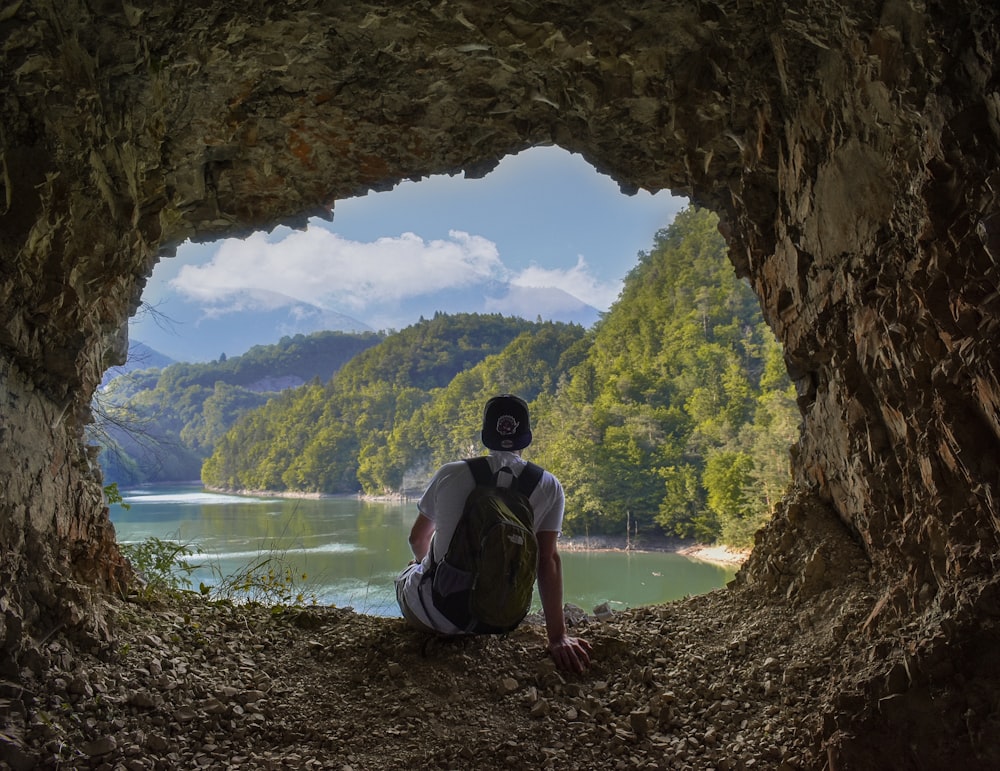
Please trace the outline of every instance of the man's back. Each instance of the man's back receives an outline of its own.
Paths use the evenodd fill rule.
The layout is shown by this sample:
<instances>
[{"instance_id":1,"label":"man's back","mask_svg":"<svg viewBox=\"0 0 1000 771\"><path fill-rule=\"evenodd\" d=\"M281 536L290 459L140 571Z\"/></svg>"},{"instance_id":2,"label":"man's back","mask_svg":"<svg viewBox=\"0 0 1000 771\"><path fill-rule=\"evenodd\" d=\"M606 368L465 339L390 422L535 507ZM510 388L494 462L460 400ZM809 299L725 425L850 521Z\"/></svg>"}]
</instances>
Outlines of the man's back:
<instances>
[{"instance_id":1,"label":"man's back","mask_svg":"<svg viewBox=\"0 0 1000 771\"><path fill-rule=\"evenodd\" d=\"M469 633L450 621L436 608L429 578L434 564L446 553L475 482L467 462L448 463L438 470L418 504L419 513L410 531L409 543L415 558L396 578L397 599L404 618L416 628L448 635ZM533 512L537 549L536 579L546 627L547 650L560 669L581 672L590 664L590 644L568 634L562 607L562 569L556 541L561 529L565 503L562 486L550 472L544 472L529 498ZM526 464L519 453L533 441L528 403L513 394L502 394L488 400L484 408L481 435L483 444L493 452L487 457L491 474L506 477L505 466L513 477L523 474Z\"/></svg>"},{"instance_id":2,"label":"man's back","mask_svg":"<svg viewBox=\"0 0 1000 771\"><path fill-rule=\"evenodd\" d=\"M538 544L534 529L534 511L528 499L544 473L541 467L529 462L517 476L504 466L494 475L487 457L477 457L466 461L476 484L466 499L463 512L445 553L434 553L430 577L435 608L459 627L474 633L505 633L517 627L530 609L538 562ZM497 484L502 475L505 484Z\"/></svg>"},{"instance_id":3,"label":"man's back","mask_svg":"<svg viewBox=\"0 0 1000 771\"><path fill-rule=\"evenodd\" d=\"M446 552L468 496L476 484L465 460L445 464L437 472L417 505L418 511L433 522L435 531L433 544L434 556L439 558ZM564 507L564 493L561 485L552 474L543 470L542 476L529 498L534 514L534 529L536 533L545 530L560 532ZM513 478L500 472L498 482L501 486L507 486L524 471L527 461L514 452L494 452L485 457L490 465L490 474L497 475L503 467L513 471ZM431 564L424 558L428 568Z\"/></svg>"},{"instance_id":4,"label":"man's back","mask_svg":"<svg viewBox=\"0 0 1000 771\"><path fill-rule=\"evenodd\" d=\"M432 523L434 529L430 547L418 566L401 576L397 584L397 593L402 607L404 603L422 625L446 634L459 634L465 631L454 624L434 606L430 583L423 578L446 553L469 495L475 487L475 480L465 460L446 464L438 470L418 504L419 513ZM528 498L534 513L534 533L545 531L560 532L564 508L564 493L561 485L551 473L543 470L541 478ZM523 473L528 464L517 452L491 452L486 458L492 474L499 476L498 482L505 486ZM507 473L500 470L507 468L514 473L505 481Z\"/></svg>"}]
</instances>

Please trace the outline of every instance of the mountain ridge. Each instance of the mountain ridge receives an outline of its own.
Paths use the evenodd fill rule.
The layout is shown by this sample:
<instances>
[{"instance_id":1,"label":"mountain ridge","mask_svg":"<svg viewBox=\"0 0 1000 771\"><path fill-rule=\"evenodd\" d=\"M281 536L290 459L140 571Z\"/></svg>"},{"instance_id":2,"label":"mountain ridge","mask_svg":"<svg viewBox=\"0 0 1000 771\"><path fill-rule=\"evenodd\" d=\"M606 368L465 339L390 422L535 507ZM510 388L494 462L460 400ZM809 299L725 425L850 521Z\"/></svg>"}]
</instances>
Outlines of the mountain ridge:
<instances>
[{"instance_id":1,"label":"mountain ridge","mask_svg":"<svg viewBox=\"0 0 1000 771\"><path fill-rule=\"evenodd\" d=\"M342 312L267 290L241 290L216 303L196 302L172 290L148 313L137 316L130 324L130 337L174 360L195 363L216 360L221 354L238 355L254 346L277 343L282 337L326 331L361 332L401 329L438 313L498 313L534 321L539 319L591 327L601 317L601 311L562 289L554 287L527 287L489 279L472 287L443 290L400 301L385 310L376 310L364 321Z\"/></svg>"}]
</instances>

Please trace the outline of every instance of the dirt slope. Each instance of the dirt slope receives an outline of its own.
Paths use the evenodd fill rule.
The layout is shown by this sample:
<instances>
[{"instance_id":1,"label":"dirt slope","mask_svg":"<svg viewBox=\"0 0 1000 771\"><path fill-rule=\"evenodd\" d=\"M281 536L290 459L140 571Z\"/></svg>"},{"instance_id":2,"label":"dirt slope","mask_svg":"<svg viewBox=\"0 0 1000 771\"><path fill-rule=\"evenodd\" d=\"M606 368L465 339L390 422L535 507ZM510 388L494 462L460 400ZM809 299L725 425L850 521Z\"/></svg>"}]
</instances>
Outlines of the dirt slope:
<instances>
[{"instance_id":1,"label":"dirt slope","mask_svg":"<svg viewBox=\"0 0 1000 771\"><path fill-rule=\"evenodd\" d=\"M532 619L509 637L446 641L414 633L401 620L372 617L336 608L274 609L205 602L193 597L117 607L117 639L101 651L82 652L65 640L51 640L45 652L53 668L43 682L28 680L11 701L6 758L13 768L330 768L334 769L465 768L614 768L725 769L822 767L813 742L823 716L817 710L829 682L836 682L840 647L856 644L849 634L869 611L857 584L848 581L807 607L756 602L745 588L726 589L661 607L638 609L601 621L570 608L578 633L594 643L593 669L581 676L558 674L544 652L542 627ZM818 612L835 621L816 629L811 620Z\"/></svg>"}]
</instances>

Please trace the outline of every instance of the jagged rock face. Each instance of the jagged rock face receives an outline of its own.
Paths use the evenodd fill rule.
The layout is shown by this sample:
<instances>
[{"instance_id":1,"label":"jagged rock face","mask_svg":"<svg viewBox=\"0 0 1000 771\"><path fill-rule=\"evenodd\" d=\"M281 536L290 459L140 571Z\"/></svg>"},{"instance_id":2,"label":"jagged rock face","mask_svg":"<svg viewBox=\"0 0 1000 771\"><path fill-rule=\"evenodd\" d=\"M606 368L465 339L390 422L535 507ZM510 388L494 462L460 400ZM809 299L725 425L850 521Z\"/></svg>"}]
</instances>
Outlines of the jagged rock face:
<instances>
[{"instance_id":1,"label":"jagged rock face","mask_svg":"<svg viewBox=\"0 0 1000 771\"><path fill-rule=\"evenodd\" d=\"M823 500L868 557L879 599L866 626L890 676L902 663L909 684L946 683L961 673L944 665L952 650L985 665L997 638L983 617L996 615L1000 423L997 345L1000 157L999 19L989 3L902 0L804 3L547 1L409 3L262 2L128 3L34 0L0 10L2 101L0 200L0 458L3 612L0 645L14 663L32 633L88 606L72 585L105 589L123 578L92 457L79 445L90 397L105 367L124 358L124 325L156 260L186 238L205 240L328 215L334 201L433 173L485 174L506 154L547 142L577 152L628 190L669 188L721 213L736 269L754 284L766 317L784 344L803 413L803 434L794 454L795 495ZM810 523L789 504L762 535L743 579L765 591L789 591L810 560L789 547ZM864 757L865 735L851 742L841 732L837 750L848 760ZM862 697L877 700L886 684L874 676Z\"/></svg>"}]
</instances>

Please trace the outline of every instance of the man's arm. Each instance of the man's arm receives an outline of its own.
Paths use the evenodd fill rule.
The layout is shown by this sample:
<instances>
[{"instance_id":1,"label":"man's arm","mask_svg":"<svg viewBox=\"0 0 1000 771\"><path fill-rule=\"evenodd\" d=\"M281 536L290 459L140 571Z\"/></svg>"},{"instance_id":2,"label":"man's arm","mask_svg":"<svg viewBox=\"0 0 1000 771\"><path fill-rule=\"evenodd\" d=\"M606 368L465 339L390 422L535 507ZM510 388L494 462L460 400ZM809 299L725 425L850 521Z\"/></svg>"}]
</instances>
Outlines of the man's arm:
<instances>
[{"instance_id":1,"label":"man's arm","mask_svg":"<svg viewBox=\"0 0 1000 771\"><path fill-rule=\"evenodd\" d=\"M563 591L561 561L556 545L558 533L549 531L536 533L539 547L538 584L546 626L548 641L548 649L558 668L580 673L589 666L591 647L585 640L567 636L562 604Z\"/></svg>"},{"instance_id":2,"label":"man's arm","mask_svg":"<svg viewBox=\"0 0 1000 771\"><path fill-rule=\"evenodd\" d=\"M431 539L435 529L434 522L424 515L420 513L413 525L408 540L416 562L422 561L428 552L430 545Z\"/></svg>"}]
</instances>

